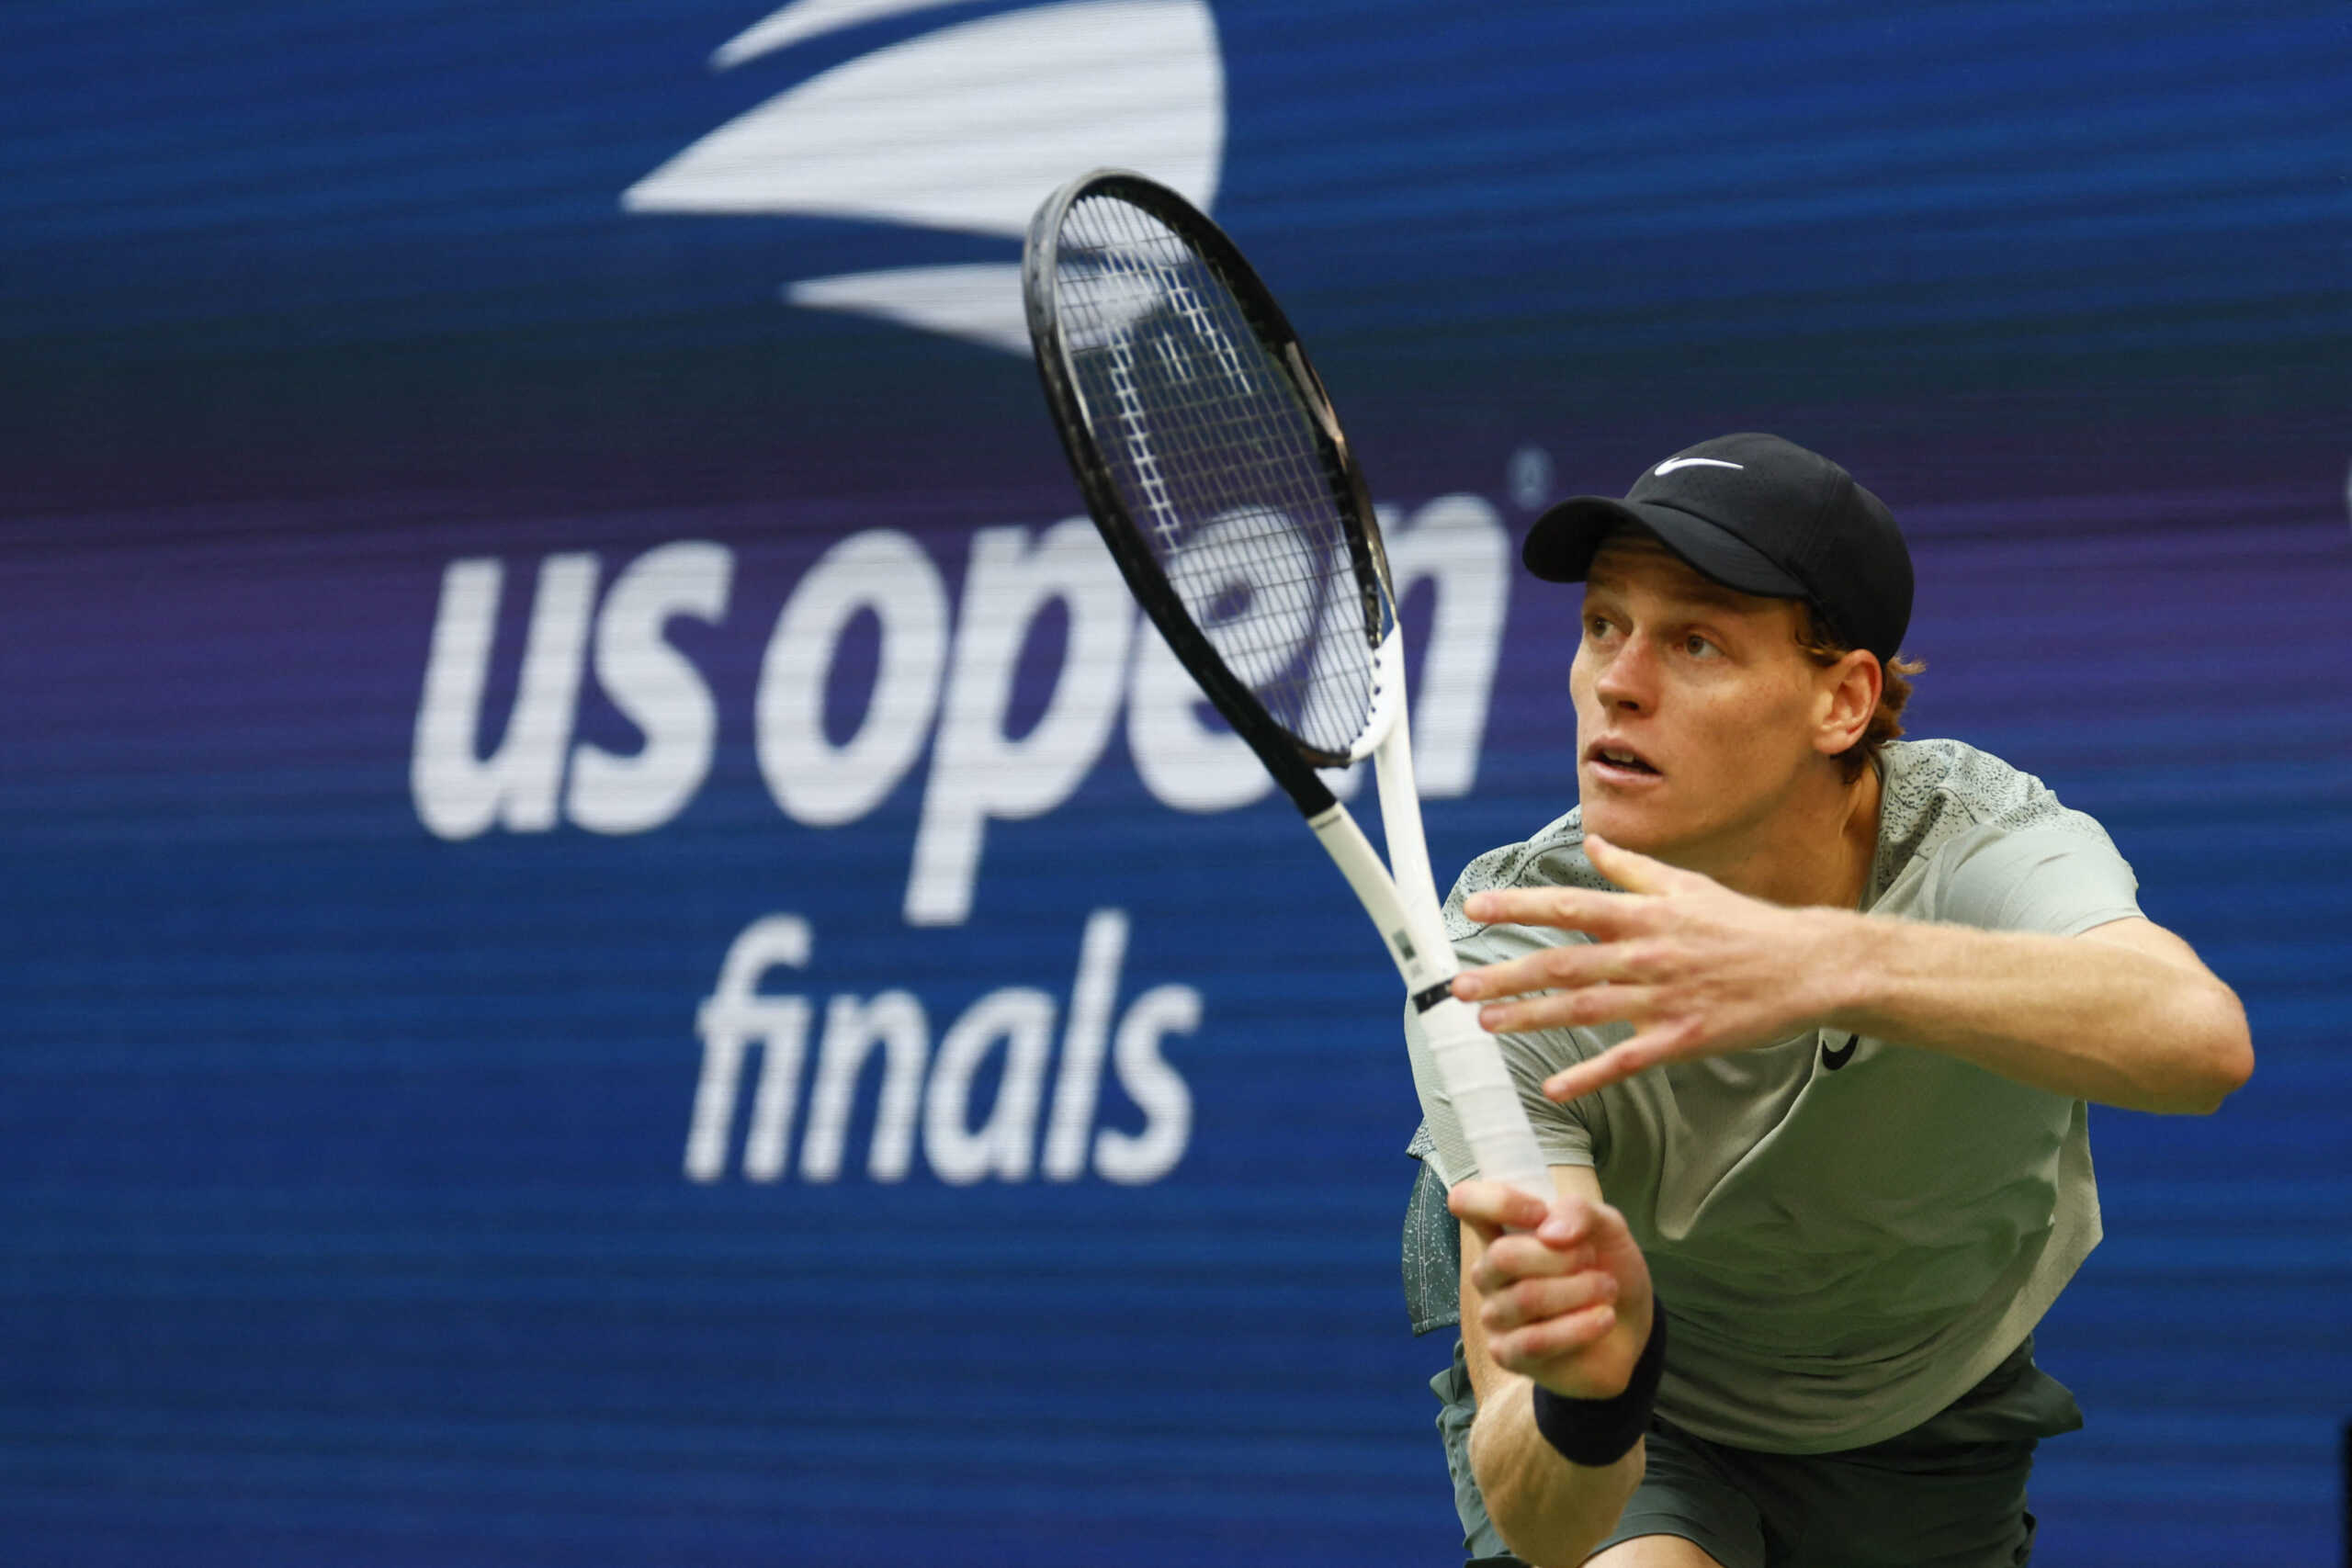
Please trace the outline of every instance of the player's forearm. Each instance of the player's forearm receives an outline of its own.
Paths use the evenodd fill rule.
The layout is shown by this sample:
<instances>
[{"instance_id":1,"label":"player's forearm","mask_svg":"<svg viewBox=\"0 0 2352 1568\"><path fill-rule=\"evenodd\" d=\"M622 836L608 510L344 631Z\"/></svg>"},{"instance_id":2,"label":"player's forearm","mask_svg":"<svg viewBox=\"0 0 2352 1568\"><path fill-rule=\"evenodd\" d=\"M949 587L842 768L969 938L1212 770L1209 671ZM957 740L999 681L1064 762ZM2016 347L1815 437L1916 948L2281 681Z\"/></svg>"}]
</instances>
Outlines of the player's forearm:
<instances>
[{"instance_id":1,"label":"player's forearm","mask_svg":"<svg viewBox=\"0 0 2352 1568\"><path fill-rule=\"evenodd\" d=\"M1533 1382L1522 1376L1510 1376L1481 1406L1470 1438L1472 1465L1489 1515L1513 1551L1536 1568L1574 1568L1613 1527L1643 1474L1646 1447L1640 1441L1614 1463L1594 1469L1571 1463L1550 1446L1535 1425L1531 1404Z\"/></svg>"},{"instance_id":2,"label":"player's forearm","mask_svg":"<svg viewBox=\"0 0 2352 1568\"><path fill-rule=\"evenodd\" d=\"M2252 1052L2243 1009L2228 987L2192 960L2175 962L2109 942L1839 915L1838 961L1828 969L1831 1027L1951 1054L2005 1077L2070 1096L2145 1111L2201 1112L2213 1111L2252 1071Z\"/></svg>"}]
</instances>

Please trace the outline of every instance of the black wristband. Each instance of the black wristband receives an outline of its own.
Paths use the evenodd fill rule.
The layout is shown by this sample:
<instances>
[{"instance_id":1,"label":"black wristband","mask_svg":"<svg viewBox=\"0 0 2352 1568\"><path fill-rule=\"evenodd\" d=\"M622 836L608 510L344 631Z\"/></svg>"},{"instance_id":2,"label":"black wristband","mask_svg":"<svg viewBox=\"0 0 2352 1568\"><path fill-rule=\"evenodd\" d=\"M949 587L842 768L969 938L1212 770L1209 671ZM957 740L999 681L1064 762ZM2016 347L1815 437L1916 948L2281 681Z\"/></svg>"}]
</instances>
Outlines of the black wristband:
<instances>
[{"instance_id":1,"label":"black wristband","mask_svg":"<svg viewBox=\"0 0 2352 1568\"><path fill-rule=\"evenodd\" d=\"M1666 1314L1662 1303L1653 1300L1653 1326L1623 1392L1609 1399L1576 1399L1559 1395L1539 1384L1532 1390L1532 1413L1537 1428L1551 1446L1571 1463L1590 1468L1605 1467L1622 1458L1646 1431L1662 1372L1667 1333Z\"/></svg>"}]
</instances>

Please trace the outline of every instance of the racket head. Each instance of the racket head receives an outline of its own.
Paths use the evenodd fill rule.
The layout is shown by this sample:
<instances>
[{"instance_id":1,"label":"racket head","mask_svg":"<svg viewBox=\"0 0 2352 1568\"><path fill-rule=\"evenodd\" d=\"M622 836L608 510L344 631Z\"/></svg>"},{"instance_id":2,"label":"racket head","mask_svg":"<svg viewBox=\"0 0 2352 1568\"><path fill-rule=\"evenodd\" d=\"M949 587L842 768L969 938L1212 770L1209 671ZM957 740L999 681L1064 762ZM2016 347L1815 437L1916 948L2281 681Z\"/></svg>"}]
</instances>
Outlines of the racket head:
<instances>
[{"instance_id":1,"label":"racket head","mask_svg":"<svg viewBox=\"0 0 2352 1568\"><path fill-rule=\"evenodd\" d=\"M1227 235L1176 192L1129 171L1099 169L1064 185L1037 209L1024 244L1023 286L1028 324L1048 405L1091 513L1136 597L1207 697L1310 817L1332 802L1314 770L1368 756L1393 723L1402 697L1393 591L1368 489L1318 376L1280 305Z\"/></svg>"}]
</instances>

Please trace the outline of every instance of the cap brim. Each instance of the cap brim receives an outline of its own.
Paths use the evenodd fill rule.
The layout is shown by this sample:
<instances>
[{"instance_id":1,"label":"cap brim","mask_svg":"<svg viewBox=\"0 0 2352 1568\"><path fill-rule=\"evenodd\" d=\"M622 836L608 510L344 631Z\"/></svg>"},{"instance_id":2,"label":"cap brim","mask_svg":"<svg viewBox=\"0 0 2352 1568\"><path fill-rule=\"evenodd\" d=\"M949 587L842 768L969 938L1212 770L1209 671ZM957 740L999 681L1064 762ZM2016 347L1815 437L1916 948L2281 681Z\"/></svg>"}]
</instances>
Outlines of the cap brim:
<instances>
[{"instance_id":1,"label":"cap brim","mask_svg":"<svg viewBox=\"0 0 2352 1568\"><path fill-rule=\"evenodd\" d=\"M1612 528L1627 525L1648 531L1701 574L1724 586L1742 592L1774 597L1806 597L1804 585L1734 535L1689 513L1657 503L1585 495L1556 503L1535 520L1522 546L1522 561L1539 578L1560 582L1583 581L1602 541Z\"/></svg>"}]
</instances>

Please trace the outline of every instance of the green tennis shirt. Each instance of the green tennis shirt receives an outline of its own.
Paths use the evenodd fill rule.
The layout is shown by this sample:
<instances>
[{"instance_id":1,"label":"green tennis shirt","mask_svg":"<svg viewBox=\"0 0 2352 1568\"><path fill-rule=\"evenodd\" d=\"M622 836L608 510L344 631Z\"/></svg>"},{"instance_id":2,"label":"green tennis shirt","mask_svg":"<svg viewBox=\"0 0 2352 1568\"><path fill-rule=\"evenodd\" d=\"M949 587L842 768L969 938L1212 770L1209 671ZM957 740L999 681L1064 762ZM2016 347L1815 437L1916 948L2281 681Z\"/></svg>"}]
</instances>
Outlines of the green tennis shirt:
<instances>
[{"instance_id":1,"label":"green tennis shirt","mask_svg":"<svg viewBox=\"0 0 2352 1568\"><path fill-rule=\"evenodd\" d=\"M1712 1441L1780 1453L1827 1452L1873 1443L1917 1427L1981 1381L2023 1341L2101 1235L2083 1103L1900 1042L1815 1030L1758 1049L1653 1069L1562 1107L1542 1096L1545 1077L1631 1035L1623 1024L1499 1037L1547 1161L1595 1168L1604 1196L1625 1214L1675 1325L1657 1409L1671 1421ZM1894 743L1883 750L1881 833L1862 908L1866 916L2070 935L2137 913L2134 875L2096 820L2064 807L2039 780L1957 741ZM1461 876L1445 912L1462 962L1486 964L1589 937L1546 928L1476 925L1460 912L1468 894L1498 886L1610 886L1584 856L1579 813L1572 811L1527 840L1482 854ZM1411 1016L1406 1031L1425 1120L1413 1149L1448 1187L1476 1171Z\"/></svg>"}]
</instances>

